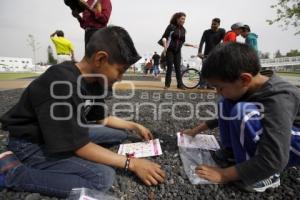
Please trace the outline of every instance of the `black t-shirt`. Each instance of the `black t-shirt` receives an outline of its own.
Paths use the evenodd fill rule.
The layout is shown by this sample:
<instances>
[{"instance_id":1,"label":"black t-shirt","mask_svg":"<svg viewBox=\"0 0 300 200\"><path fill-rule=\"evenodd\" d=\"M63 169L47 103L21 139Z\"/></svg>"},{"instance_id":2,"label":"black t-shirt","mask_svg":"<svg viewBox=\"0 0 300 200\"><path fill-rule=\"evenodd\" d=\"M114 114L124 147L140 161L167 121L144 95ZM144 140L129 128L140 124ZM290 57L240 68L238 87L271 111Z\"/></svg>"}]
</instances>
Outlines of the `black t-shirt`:
<instances>
[{"instance_id":1,"label":"black t-shirt","mask_svg":"<svg viewBox=\"0 0 300 200\"><path fill-rule=\"evenodd\" d=\"M184 27L182 26L176 26L172 24L169 24L162 37L167 39L169 43L168 50L170 50L176 52L180 51L182 47L185 42L185 37L186 31Z\"/></svg>"},{"instance_id":2,"label":"black t-shirt","mask_svg":"<svg viewBox=\"0 0 300 200\"><path fill-rule=\"evenodd\" d=\"M159 65L160 56L158 54L154 54L152 58L154 62L154 65Z\"/></svg>"},{"instance_id":3,"label":"black t-shirt","mask_svg":"<svg viewBox=\"0 0 300 200\"><path fill-rule=\"evenodd\" d=\"M45 150L51 153L66 152L73 151L83 146L89 142L88 129L87 125L91 123L95 123L96 120L100 120L105 118L105 109L103 97L97 99L96 95L101 95L105 92L99 83L88 84L83 78L79 79L81 74L78 68L71 62L65 62L58 65L54 65L28 86L23 93L18 103L10 110L1 117L2 129L9 131L10 137L28 140L35 143L45 144Z\"/></svg>"},{"instance_id":4,"label":"black t-shirt","mask_svg":"<svg viewBox=\"0 0 300 200\"><path fill-rule=\"evenodd\" d=\"M223 39L225 35L225 31L223 28L219 28L216 32L212 31L211 29L205 30L202 36L199 47L199 51L197 52L201 53L202 51L203 45L205 42L205 46L204 55L208 55L213 49L214 47L220 43Z\"/></svg>"}]
</instances>

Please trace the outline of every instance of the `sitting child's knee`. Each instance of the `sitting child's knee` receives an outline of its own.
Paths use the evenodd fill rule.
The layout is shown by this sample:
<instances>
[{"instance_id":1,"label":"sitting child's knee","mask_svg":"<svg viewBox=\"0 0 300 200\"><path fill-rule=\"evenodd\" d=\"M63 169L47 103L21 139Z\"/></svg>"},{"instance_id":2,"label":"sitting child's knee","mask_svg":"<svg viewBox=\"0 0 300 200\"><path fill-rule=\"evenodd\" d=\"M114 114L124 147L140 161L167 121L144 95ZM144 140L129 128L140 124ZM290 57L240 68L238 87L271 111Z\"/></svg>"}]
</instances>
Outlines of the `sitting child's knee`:
<instances>
[{"instance_id":1,"label":"sitting child's knee","mask_svg":"<svg viewBox=\"0 0 300 200\"><path fill-rule=\"evenodd\" d=\"M112 186L114 181L115 175L116 174L114 169L108 166L105 166L104 169L102 165L101 167L101 171L97 174L97 178L98 180L96 186L95 184L96 189L101 191L105 191L109 190Z\"/></svg>"}]
</instances>

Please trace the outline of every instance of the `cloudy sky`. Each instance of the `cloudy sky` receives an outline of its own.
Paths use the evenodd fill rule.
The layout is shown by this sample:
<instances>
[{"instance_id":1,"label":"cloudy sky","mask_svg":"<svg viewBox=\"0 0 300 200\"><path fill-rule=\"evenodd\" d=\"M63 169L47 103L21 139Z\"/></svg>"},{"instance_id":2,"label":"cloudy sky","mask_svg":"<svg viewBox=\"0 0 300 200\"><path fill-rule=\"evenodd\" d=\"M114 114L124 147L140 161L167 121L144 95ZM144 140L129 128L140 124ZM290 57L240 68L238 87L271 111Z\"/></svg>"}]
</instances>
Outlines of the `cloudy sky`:
<instances>
[{"instance_id":1,"label":"cloudy sky","mask_svg":"<svg viewBox=\"0 0 300 200\"><path fill-rule=\"evenodd\" d=\"M275 18L275 11L269 7L277 1L275 0L221 0L209 0L209 1L197 0L112 0L113 8L110 24L121 26L128 30L134 41L138 50L142 56L148 56L155 51L161 52L162 50L157 42L163 33L173 13L180 11L186 12L187 16L185 26L187 30L186 41L193 44L198 44L204 30L210 27L211 19L215 17L221 18L221 26L228 30L233 23L240 21L250 25L253 31L259 35L259 49L264 52L271 52L272 55L276 50L280 49L283 54L292 49L300 49L300 35L294 36L295 29L291 28L287 31L283 31L278 25L269 26L265 20ZM47 61L47 45L53 46L48 36L57 29L61 29L65 32L65 36L73 42L75 47L75 54L77 61L83 56L84 46L84 32L80 27L77 21L72 16L69 8L63 4L63 0L1 0L0 7L0 56L15 57L33 57L32 51L28 44L27 40L29 34L33 34L40 47L37 52L37 61ZM189 56L197 53L197 49L192 49L184 46L182 51L185 58Z\"/></svg>"}]
</instances>

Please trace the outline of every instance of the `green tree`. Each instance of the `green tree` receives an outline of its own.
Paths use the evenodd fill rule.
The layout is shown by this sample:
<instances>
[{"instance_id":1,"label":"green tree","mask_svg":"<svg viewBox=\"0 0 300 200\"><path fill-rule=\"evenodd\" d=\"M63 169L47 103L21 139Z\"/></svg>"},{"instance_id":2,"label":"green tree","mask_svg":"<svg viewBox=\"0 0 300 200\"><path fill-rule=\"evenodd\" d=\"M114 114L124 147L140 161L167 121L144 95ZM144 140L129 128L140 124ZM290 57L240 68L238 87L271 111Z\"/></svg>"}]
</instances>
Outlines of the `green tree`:
<instances>
[{"instance_id":1,"label":"green tree","mask_svg":"<svg viewBox=\"0 0 300 200\"><path fill-rule=\"evenodd\" d=\"M264 53L260 51L258 53L259 58L262 59L269 59L270 57L270 53L268 52Z\"/></svg>"},{"instance_id":2,"label":"green tree","mask_svg":"<svg viewBox=\"0 0 300 200\"><path fill-rule=\"evenodd\" d=\"M55 59L53 55L53 51L50 45L49 45L47 49L48 59L48 64L54 65L52 64L57 64L57 60Z\"/></svg>"},{"instance_id":3,"label":"green tree","mask_svg":"<svg viewBox=\"0 0 300 200\"><path fill-rule=\"evenodd\" d=\"M300 56L300 52L297 50L289 50L291 51L286 54L287 57L291 57Z\"/></svg>"},{"instance_id":4,"label":"green tree","mask_svg":"<svg viewBox=\"0 0 300 200\"><path fill-rule=\"evenodd\" d=\"M272 20L267 20L267 22L271 25L275 23L279 23L282 28L283 26L285 30L286 29L290 26L292 26L296 28L296 33L294 34L300 34L300 29L299 31L300 23L300 0L278 0L277 4L272 5L271 8L275 9L276 11L276 18Z\"/></svg>"},{"instance_id":5,"label":"green tree","mask_svg":"<svg viewBox=\"0 0 300 200\"><path fill-rule=\"evenodd\" d=\"M28 45L31 47L33 54L33 63L37 63L36 54L37 50L41 49L40 48L40 43L36 41L36 40L34 36L35 35L29 34L27 40Z\"/></svg>"},{"instance_id":6,"label":"green tree","mask_svg":"<svg viewBox=\"0 0 300 200\"><path fill-rule=\"evenodd\" d=\"M275 56L273 57L277 58L284 57L281 53L280 50L278 50L275 52Z\"/></svg>"}]
</instances>

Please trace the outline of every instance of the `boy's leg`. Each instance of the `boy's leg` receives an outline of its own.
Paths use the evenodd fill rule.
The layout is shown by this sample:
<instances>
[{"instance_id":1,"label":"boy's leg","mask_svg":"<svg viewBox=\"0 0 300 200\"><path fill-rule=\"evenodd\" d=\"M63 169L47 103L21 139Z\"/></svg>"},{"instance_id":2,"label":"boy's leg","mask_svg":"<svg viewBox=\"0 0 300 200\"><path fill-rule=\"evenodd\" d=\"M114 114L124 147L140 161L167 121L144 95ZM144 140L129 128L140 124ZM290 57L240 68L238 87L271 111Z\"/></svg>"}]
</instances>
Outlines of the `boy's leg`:
<instances>
[{"instance_id":1,"label":"boy's leg","mask_svg":"<svg viewBox=\"0 0 300 200\"><path fill-rule=\"evenodd\" d=\"M235 159L236 163L240 163L245 161L249 159L254 156L256 149L257 143L259 140L262 133L261 115L260 114L259 109L255 104L251 103L238 103L231 109L231 115L235 119L230 120L229 127L230 134L230 138Z\"/></svg>"},{"instance_id":2,"label":"boy's leg","mask_svg":"<svg viewBox=\"0 0 300 200\"><path fill-rule=\"evenodd\" d=\"M231 139L230 132L230 123L233 118L231 114L231 111L235 105L235 103L229 100L223 99L218 103L219 112L218 115L219 129L221 142L221 146L226 149L232 149Z\"/></svg>"},{"instance_id":3,"label":"boy's leg","mask_svg":"<svg viewBox=\"0 0 300 200\"><path fill-rule=\"evenodd\" d=\"M232 147L236 163L240 163L245 161L249 159L255 155L257 144L260 138L260 136L263 132L261 120L261 116L260 111L258 106L252 103L242 102L244 103L238 103L233 107L230 115L236 117L230 121L230 132ZM277 188L280 184L280 174L274 174L268 178L261 180L250 186L245 184L240 181L235 182L236 186L243 190L250 191L263 192L269 188Z\"/></svg>"},{"instance_id":4,"label":"boy's leg","mask_svg":"<svg viewBox=\"0 0 300 200\"><path fill-rule=\"evenodd\" d=\"M128 135L126 131L120 129L116 129L103 126L104 127L93 127L89 128L89 134L91 141L97 144L119 144L123 142L123 141L127 139Z\"/></svg>"},{"instance_id":5,"label":"boy's leg","mask_svg":"<svg viewBox=\"0 0 300 200\"><path fill-rule=\"evenodd\" d=\"M291 139L291 145L290 149L289 162L287 167L298 166L300 166L300 129L295 127L293 127L291 133L292 134Z\"/></svg>"},{"instance_id":6,"label":"boy's leg","mask_svg":"<svg viewBox=\"0 0 300 200\"><path fill-rule=\"evenodd\" d=\"M77 188L84 187L101 191L105 191L109 189L113 183L115 172L111 167L104 165L91 162L75 156L66 156L66 158L62 158L46 155L43 151L41 146L32 143L19 140L11 140L9 144L8 148L13 151L22 163L22 164L7 172L5 180L5 186L9 188L21 191L36 192L50 196L54 196L63 198L67 197L72 188Z\"/></svg>"},{"instance_id":7,"label":"boy's leg","mask_svg":"<svg viewBox=\"0 0 300 200\"><path fill-rule=\"evenodd\" d=\"M258 106L251 103L238 103L233 107L231 112L231 116L237 116L237 119L230 122L230 133L232 145L233 150L236 162L239 163L243 162L254 156L256 150L257 144L263 131L261 121L261 116ZM300 129L292 126L291 135L290 157L289 160L288 167L293 166L300 166Z\"/></svg>"}]
</instances>

